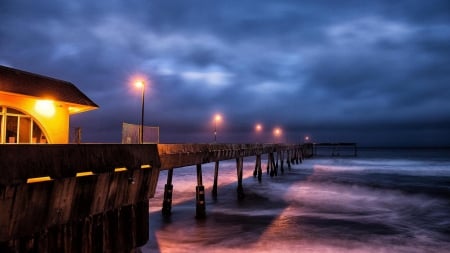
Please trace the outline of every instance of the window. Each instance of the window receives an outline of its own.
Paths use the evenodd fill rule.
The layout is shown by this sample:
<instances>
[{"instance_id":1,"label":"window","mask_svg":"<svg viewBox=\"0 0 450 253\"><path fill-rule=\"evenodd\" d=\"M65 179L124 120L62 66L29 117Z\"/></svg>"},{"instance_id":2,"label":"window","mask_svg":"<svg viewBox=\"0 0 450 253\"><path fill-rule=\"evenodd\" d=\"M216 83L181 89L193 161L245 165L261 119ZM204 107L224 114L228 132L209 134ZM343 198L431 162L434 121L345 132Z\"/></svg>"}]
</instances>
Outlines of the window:
<instances>
[{"instance_id":1,"label":"window","mask_svg":"<svg viewBox=\"0 0 450 253\"><path fill-rule=\"evenodd\" d=\"M41 129L37 123L31 116L27 115L22 112L12 108L1 106L0 109L0 124L1 128L0 135L0 143L47 143L47 139L44 133Z\"/></svg>"}]
</instances>

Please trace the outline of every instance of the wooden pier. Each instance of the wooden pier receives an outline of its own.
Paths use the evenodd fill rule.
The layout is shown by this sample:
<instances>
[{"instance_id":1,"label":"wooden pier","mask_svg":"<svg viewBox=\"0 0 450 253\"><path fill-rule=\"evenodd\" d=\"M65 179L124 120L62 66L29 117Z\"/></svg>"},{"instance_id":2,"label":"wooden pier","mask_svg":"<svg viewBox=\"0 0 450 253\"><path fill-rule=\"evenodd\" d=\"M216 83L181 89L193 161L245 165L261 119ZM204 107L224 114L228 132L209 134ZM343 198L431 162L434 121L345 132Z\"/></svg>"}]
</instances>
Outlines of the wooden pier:
<instances>
[{"instance_id":1,"label":"wooden pier","mask_svg":"<svg viewBox=\"0 0 450 253\"><path fill-rule=\"evenodd\" d=\"M92 144L42 145L17 144L19 145L0 145L0 252L130 252L147 242L149 228L148 199L153 197L161 170L169 170L162 207L163 215L170 215L173 185L172 178L174 169L187 166L196 165L197 180L196 193L196 217L203 218L206 214L202 173L202 164L215 162L213 194L217 196L217 188L219 161L235 159L237 172L237 198L243 198L245 194L242 182L243 157L256 156L254 175L260 180L262 173L261 154L268 154L267 172L273 177L284 170L283 161L290 168L291 163L299 163L303 157L312 155L313 151L300 145L266 144Z\"/></svg>"}]
</instances>

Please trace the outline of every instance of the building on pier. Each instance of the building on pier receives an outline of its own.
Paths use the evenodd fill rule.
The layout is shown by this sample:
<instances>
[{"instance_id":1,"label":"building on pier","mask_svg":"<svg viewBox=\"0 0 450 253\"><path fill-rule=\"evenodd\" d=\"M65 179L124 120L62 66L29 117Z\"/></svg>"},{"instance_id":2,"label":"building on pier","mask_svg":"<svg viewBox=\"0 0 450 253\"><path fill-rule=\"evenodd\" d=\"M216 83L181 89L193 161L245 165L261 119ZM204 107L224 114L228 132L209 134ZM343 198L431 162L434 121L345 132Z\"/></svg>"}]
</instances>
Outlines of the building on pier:
<instances>
[{"instance_id":1,"label":"building on pier","mask_svg":"<svg viewBox=\"0 0 450 253\"><path fill-rule=\"evenodd\" d=\"M93 110L99 107L84 94L72 83L0 65L0 144L9 143L53 143L64 144L69 142L69 119L71 115Z\"/></svg>"}]
</instances>

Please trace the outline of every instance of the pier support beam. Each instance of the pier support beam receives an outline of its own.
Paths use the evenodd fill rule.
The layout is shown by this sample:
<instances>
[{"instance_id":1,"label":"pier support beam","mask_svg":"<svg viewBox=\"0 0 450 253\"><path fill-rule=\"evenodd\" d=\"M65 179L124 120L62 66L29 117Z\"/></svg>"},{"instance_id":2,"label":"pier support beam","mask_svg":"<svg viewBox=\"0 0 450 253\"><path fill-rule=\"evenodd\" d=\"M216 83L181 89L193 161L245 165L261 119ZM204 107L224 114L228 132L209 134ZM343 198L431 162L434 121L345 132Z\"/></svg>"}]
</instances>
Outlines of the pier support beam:
<instances>
[{"instance_id":1,"label":"pier support beam","mask_svg":"<svg viewBox=\"0 0 450 253\"><path fill-rule=\"evenodd\" d=\"M283 151L279 151L280 165L280 169L282 174L284 174L284 151L282 150Z\"/></svg>"},{"instance_id":2,"label":"pier support beam","mask_svg":"<svg viewBox=\"0 0 450 253\"><path fill-rule=\"evenodd\" d=\"M238 181L237 191L238 199L240 200L244 198L245 196L242 183L243 175L243 157L240 157L236 158L237 175Z\"/></svg>"},{"instance_id":3,"label":"pier support beam","mask_svg":"<svg viewBox=\"0 0 450 253\"><path fill-rule=\"evenodd\" d=\"M272 151L271 153L268 154L268 170L267 170L270 175L270 177L276 176L277 174L277 166L278 166L274 155ZM270 169L270 173L269 171Z\"/></svg>"},{"instance_id":4,"label":"pier support beam","mask_svg":"<svg viewBox=\"0 0 450 253\"><path fill-rule=\"evenodd\" d=\"M168 170L167 178L167 182L164 189L164 195L162 211L162 215L166 217L170 216L171 215L172 199L173 188L172 181L173 173L173 169L169 169L171 170Z\"/></svg>"},{"instance_id":5,"label":"pier support beam","mask_svg":"<svg viewBox=\"0 0 450 253\"><path fill-rule=\"evenodd\" d=\"M205 194L204 187L202 183L202 171L201 164L197 164L197 178L196 197L196 218L198 219L202 219L206 217L205 202Z\"/></svg>"},{"instance_id":6,"label":"pier support beam","mask_svg":"<svg viewBox=\"0 0 450 253\"><path fill-rule=\"evenodd\" d=\"M302 163L302 159L303 155L302 154L302 150L300 149L295 149L294 152L295 152L295 156L293 158L293 162L296 164Z\"/></svg>"},{"instance_id":7,"label":"pier support beam","mask_svg":"<svg viewBox=\"0 0 450 253\"><path fill-rule=\"evenodd\" d=\"M256 176L258 177L258 181L261 182L262 178L262 174L261 159L261 154L257 154L256 156L255 169L253 174L255 178Z\"/></svg>"},{"instance_id":8,"label":"pier support beam","mask_svg":"<svg viewBox=\"0 0 450 253\"><path fill-rule=\"evenodd\" d=\"M303 150L301 149L298 150L299 158L297 159L297 163L302 163L303 161Z\"/></svg>"},{"instance_id":9,"label":"pier support beam","mask_svg":"<svg viewBox=\"0 0 450 253\"><path fill-rule=\"evenodd\" d=\"M279 151L276 151L275 164L274 168L275 166L274 175L277 176L278 174L278 170L279 162L278 164L279 160Z\"/></svg>"},{"instance_id":10,"label":"pier support beam","mask_svg":"<svg viewBox=\"0 0 450 253\"><path fill-rule=\"evenodd\" d=\"M295 149L291 151L292 153L291 158L290 160L292 164L297 164L296 162L297 154L298 156L298 151L299 150Z\"/></svg>"},{"instance_id":11,"label":"pier support beam","mask_svg":"<svg viewBox=\"0 0 450 253\"><path fill-rule=\"evenodd\" d=\"M288 150L286 151L287 155L286 161L287 163L289 172L291 169L291 150Z\"/></svg>"},{"instance_id":12,"label":"pier support beam","mask_svg":"<svg viewBox=\"0 0 450 253\"><path fill-rule=\"evenodd\" d=\"M219 161L217 161L215 162L214 179L212 192L212 196L215 201L217 198L217 193L218 177Z\"/></svg>"}]
</instances>

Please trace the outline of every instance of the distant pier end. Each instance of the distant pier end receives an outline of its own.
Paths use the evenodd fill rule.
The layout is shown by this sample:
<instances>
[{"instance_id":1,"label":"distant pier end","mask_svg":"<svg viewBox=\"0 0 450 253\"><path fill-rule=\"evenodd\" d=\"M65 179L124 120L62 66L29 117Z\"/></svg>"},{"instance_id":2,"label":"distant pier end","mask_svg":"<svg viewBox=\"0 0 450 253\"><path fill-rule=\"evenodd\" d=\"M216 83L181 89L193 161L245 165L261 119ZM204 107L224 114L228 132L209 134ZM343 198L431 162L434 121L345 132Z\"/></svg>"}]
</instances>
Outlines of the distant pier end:
<instances>
[{"instance_id":1,"label":"distant pier end","mask_svg":"<svg viewBox=\"0 0 450 253\"><path fill-rule=\"evenodd\" d=\"M335 156L337 157L352 156L356 157L358 152L357 144L353 142L340 142L334 143L325 142L321 143L311 143L305 144L311 147L313 152L311 156Z\"/></svg>"}]
</instances>

